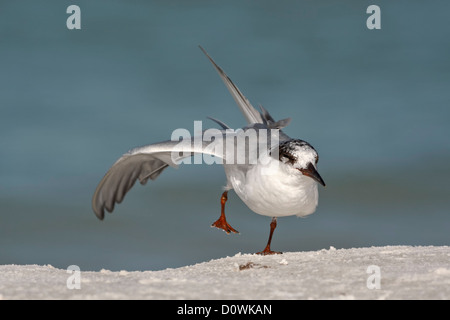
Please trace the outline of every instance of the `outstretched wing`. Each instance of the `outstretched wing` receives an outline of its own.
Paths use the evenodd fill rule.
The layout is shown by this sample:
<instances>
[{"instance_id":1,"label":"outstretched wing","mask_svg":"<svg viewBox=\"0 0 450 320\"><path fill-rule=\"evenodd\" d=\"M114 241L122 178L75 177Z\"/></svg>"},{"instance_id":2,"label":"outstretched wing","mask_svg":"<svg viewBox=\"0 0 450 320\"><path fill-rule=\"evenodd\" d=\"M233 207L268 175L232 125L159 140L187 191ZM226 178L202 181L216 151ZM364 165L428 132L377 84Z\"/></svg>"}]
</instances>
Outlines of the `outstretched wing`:
<instances>
[{"instance_id":1,"label":"outstretched wing","mask_svg":"<svg viewBox=\"0 0 450 320\"><path fill-rule=\"evenodd\" d=\"M211 148L206 148L206 142L199 145L194 143L194 137L190 142L182 143L178 141L169 141L158 143L136 148L131 150L118 159L105 175L97 187L92 200L92 207L95 213L101 221L104 217L104 210L112 212L116 203L121 203L125 195L133 186L138 179L143 186L149 179L155 180L167 166L177 167L180 161L184 158L192 156L195 153L205 153L219 157L223 157L222 150Z\"/></svg>"}]
</instances>

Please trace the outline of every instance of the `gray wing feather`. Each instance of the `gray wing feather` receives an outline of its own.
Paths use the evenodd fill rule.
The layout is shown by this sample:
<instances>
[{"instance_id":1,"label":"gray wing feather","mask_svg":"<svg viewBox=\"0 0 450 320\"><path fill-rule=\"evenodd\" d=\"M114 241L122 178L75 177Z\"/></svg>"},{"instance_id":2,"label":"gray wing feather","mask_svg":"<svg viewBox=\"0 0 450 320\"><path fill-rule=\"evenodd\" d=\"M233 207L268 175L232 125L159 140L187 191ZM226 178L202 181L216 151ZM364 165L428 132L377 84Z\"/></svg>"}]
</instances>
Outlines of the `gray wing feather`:
<instances>
[{"instance_id":1,"label":"gray wing feather","mask_svg":"<svg viewBox=\"0 0 450 320\"><path fill-rule=\"evenodd\" d=\"M263 119L260 114L251 104L248 100L234 84L231 80L226 74L214 61L203 48L199 46L202 51L206 55L213 65L234 99L238 105L241 111L246 119L248 124L259 123L263 123Z\"/></svg>"},{"instance_id":2,"label":"gray wing feather","mask_svg":"<svg viewBox=\"0 0 450 320\"><path fill-rule=\"evenodd\" d=\"M271 129L281 129L287 126L288 126L292 119L288 118L277 121L275 121L266 109L261 105L260 106L261 112L263 119L264 123Z\"/></svg>"},{"instance_id":3,"label":"gray wing feather","mask_svg":"<svg viewBox=\"0 0 450 320\"><path fill-rule=\"evenodd\" d=\"M226 130L226 129L230 129L232 128L228 126L228 125L221 121L217 119L210 117L206 117L209 119L215 122L221 126L222 128Z\"/></svg>"}]
</instances>

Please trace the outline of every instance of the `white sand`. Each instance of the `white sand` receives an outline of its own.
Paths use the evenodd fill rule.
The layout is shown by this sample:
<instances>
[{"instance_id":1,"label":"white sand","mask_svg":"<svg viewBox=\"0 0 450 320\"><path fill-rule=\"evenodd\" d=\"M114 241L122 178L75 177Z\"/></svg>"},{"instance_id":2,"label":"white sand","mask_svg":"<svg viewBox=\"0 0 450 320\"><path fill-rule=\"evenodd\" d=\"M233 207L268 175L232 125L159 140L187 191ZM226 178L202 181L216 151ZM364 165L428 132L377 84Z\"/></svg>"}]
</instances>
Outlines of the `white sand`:
<instances>
[{"instance_id":1,"label":"white sand","mask_svg":"<svg viewBox=\"0 0 450 320\"><path fill-rule=\"evenodd\" d=\"M389 246L354 249L331 249L312 252L292 252L271 256L261 256L250 254L241 254L185 267L158 271L127 272L127 271L114 272L103 270L99 272L80 271L80 289L67 289L67 280L71 275L67 271L50 266L26 265L0 265L0 299L7 299L450 299L450 246L434 247ZM367 268L372 265L377 266L370 269L373 273L368 273ZM376 287L379 274L379 289L368 287ZM76 282L69 281L73 286Z\"/></svg>"}]
</instances>

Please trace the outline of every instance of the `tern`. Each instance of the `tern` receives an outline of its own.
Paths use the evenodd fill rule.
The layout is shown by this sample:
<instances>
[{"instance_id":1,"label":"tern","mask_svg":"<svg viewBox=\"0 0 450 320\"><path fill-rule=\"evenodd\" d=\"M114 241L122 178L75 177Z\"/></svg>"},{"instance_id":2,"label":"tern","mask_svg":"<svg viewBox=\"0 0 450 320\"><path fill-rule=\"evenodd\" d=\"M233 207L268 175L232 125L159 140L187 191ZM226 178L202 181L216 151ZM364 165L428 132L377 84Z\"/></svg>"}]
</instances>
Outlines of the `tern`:
<instances>
[{"instance_id":1,"label":"tern","mask_svg":"<svg viewBox=\"0 0 450 320\"><path fill-rule=\"evenodd\" d=\"M226 134L239 135L220 120L209 118L221 126L219 139L212 139L217 144L211 148L211 140L194 143L194 139L183 144L178 140L164 141L132 149L119 158L107 172L96 188L92 201L93 210L99 219L103 221L105 210L111 213L116 203L121 203L126 195L138 179L143 186L149 180L155 180L167 166L177 167L183 160L196 154L206 154L222 159L227 181L220 199L221 207L220 217L211 225L228 233L238 233L227 221L225 213L228 192L233 189L241 200L254 212L271 218L269 239L265 248L256 254L266 255L281 253L271 250L272 236L277 225L277 218L294 215L301 217L313 214L318 204L318 183L325 187L325 183L318 172L317 165L319 158L318 154L311 144L301 139L292 139L280 130L289 124L290 119L275 121L265 108L255 109L238 88L200 45L200 48L210 61L228 89L247 121L247 125L239 131L244 134L253 130L256 134L259 148L262 140L272 142L267 144L263 153L257 147L245 145L246 154L244 162L235 161L234 153L238 150L234 139L231 147L217 147L219 141L225 142ZM248 160L251 153L256 154L258 161L250 163ZM233 157L228 157L229 150L233 151Z\"/></svg>"}]
</instances>

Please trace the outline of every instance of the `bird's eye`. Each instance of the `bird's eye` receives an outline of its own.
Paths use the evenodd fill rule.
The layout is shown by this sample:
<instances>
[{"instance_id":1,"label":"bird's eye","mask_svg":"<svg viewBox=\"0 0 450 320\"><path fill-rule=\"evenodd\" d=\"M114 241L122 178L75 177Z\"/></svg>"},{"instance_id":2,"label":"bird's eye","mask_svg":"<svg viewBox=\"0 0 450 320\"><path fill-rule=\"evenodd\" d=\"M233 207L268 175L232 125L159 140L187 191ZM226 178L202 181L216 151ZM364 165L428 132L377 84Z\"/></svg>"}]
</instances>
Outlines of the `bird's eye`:
<instances>
[{"instance_id":1,"label":"bird's eye","mask_svg":"<svg viewBox=\"0 0 450 320\"><path fill-rule=\"evenodd\" d=\"M317 155L316 157L315 164L317 164L319 160L319 156Z\"/></svg>"}]
</instances>

